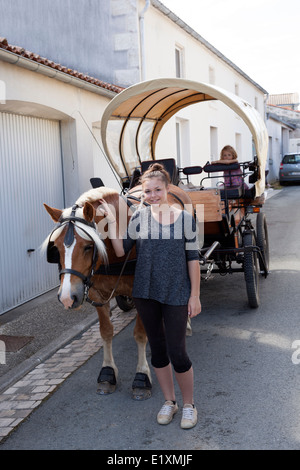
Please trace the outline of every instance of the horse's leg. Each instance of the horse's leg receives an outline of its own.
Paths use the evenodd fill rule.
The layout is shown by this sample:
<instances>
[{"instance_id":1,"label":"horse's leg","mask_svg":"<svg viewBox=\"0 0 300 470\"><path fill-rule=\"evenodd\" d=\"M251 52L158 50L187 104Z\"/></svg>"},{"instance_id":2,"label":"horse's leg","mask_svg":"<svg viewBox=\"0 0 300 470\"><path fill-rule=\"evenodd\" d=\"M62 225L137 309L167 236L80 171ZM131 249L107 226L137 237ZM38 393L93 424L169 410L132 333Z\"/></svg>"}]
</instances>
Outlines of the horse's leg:
<instances>
[{"instance_id":1,"label":"horse's leg","mask_svg":"<svg viewBox=\"0 0 300 470\"><path fill-rule=\"evenodd\" d=\"M134 400L145 400L151 397L152 382L151 377L150 369L146 357L146 353L147 337L141 320L139 314L137 314L135 326L134 331L134 337L137 344L138 350L138 361L136 370L136 374L132 385L133 395Z\"/></svg>"},{"instance_id":2,"label":"horse's leg","mask_svg":"<svg viewBox=\"0 0 300 470\"><path fill-rule=\"evenodd\" d=\"M103 340L103 360L102 367L100 373L98 377L98 386L97 393L102 394L109 394L114 392L116 388L116 381L118 373L118 370L115 364L112 351L113 327L112 323L110 319L110 308L109 304L97 308L99 319L100 333Z\"/></svg>"}]
</instances>

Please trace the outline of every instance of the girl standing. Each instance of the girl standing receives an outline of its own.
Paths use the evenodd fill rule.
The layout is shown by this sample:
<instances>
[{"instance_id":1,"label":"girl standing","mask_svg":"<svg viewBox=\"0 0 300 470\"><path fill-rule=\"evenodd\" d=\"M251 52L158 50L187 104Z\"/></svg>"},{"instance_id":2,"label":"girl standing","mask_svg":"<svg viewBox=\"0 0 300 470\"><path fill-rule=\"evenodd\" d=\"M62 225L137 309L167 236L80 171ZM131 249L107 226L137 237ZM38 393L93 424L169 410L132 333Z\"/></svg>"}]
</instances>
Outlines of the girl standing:
<instances>
[{"instance_id":1,"label":"girl standing","mask_svg":"<svg viewBox=\"0 0 300 470\"><path fill-rule=\"evenodd\" d=\"M102 200L103 214L107 216L110 237L117 256L121 257L136 244L137 260L132 296L146 331L151 351L151 361L163 394L165 401L157 416L158 424L169 424L178 410L175 395L172 366L182 395L183 407L181 427L185 429L191 428L197 424L197 412L194 402L193 390L194 385L192 364L186 351L185 341L187 320L199 314L201 310L200 296L200 272L195 221L190 214L175 207L169 206L167 198L170 180L168 174L162 165L155 163L141 176L144 201L150 205L138 211L131 217L124 239L111 237L115 219L107 204Z\"/></svg>"}]
</instances>

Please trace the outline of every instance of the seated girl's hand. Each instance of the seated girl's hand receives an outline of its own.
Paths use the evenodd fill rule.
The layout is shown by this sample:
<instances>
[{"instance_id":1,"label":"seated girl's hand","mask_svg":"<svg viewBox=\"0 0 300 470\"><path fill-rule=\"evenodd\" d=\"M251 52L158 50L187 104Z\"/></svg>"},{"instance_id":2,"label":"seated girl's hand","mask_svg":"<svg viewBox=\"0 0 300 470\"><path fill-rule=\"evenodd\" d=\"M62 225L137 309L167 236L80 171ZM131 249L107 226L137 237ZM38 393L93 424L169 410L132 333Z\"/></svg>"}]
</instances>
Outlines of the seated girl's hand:
<instances>
[{"instance_id":1,"label":"seated girl's hand","mask_svg":"<svg viewBox=\"0 0 300 470\"><path fill-rule=\"evenodd\" d=\"M106 217L107 223L110 224L116 222L116 215L112 210L107 202L103 199L99 199L99 201L101 204L97 209L97 214L102 215L105 217Z\"/></svg>"}]
</instances>

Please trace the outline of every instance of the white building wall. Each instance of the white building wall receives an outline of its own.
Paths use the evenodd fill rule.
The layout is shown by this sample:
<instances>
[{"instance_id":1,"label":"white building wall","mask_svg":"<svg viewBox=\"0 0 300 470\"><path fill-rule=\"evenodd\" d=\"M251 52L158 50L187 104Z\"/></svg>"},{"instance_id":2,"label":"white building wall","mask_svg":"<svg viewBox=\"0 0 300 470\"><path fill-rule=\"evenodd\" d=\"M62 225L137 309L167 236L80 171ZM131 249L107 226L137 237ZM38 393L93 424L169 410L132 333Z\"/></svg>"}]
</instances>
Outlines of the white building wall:
<instances>
[{"instance_id":1,"label":"white building wall","mask_svg":"<svg viewBox=\"0 0 300 470\"><path fill-rule=\"evenodd\" d=\"M64 166L64 179L66 191L66 204L71 205L81 193L91 188L89 179L95 175L94 167L98 158L101 162L101 174L96 175L102 178L107 186L116 187L117 183L100 149L96 146L92 133L94 123L99 123L104 110L114 93L109 97L78 88L35 72L0 61L0 79L6 83L6 104L0 104L0 110L54 119L61 121L63 162ZM95 135L101 149L102 145L99 135Z\"/></svg>"},{"instance_id":2,"label":"white building wall","mask_svg":"<svg viewBox=\"0 0 300 470\"><path fill-rule=\"evenodd\" d=\"M289 152L292 153L300 153L300 139L290 139L289 144Z\"/></svg>"},{"instance_id":3,"label":"white building wall","mask_svg":"<svg viewBox=\"0 0 300 470\"><path fill-rule=\"evenodd\" d=\"M180 49L182 56L183 78L208 83L213 81L215 85L234 93L238 91L239 95L257 109L264 118L264 93L220 58L157 9L151 8L146 12L145 21L146 79L176 76L175 61L175 48ZM158 140L156 150L156 158L176 157L176 119L184 121L189 129L190 137L190 142L187 154L182 156L185 164L202 165L212 158L217 159L222 148L228 144L240 148L239 157L240 161L252 160L252 135L242 120L224 105L216 101L208 103L198 104L191 106L177 114L164 128ZM211 146L211 127L215 128L218 144L218 155L212 155Z\"/></svg>"},{"instance_id":4,"label":"white building wall","mask_svg":"<svg viewBox=\"0 0 300 470\"><path fill-rule=\"evenodd\" d=\"M269 118L267 122L269 137L268 162L267 168L269 169L268 182L270 183L278 180L279 170L280 163L285 153L289 153L289 140L288 135L290 130L280 122L274 119Z\"/></svg>"}]
</instances>

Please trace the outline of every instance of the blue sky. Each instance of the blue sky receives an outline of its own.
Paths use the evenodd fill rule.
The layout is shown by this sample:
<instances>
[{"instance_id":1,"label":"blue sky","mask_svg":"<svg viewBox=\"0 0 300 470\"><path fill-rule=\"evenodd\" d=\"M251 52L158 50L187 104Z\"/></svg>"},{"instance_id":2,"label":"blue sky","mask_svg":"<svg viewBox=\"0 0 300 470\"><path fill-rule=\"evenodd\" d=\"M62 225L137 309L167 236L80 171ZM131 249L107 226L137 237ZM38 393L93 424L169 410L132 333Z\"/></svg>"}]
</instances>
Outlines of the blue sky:
<instances>
[{"instance_id":1,"label":"blue sky","mask_svg":"<svg viewBox=\"0 0 300 470\"><path fill-rule=\"evenodd\" d=\"M239 67L255 81L271 94L300 92L300 0L248 0L160 0L165 5Z\"/></svg>"}]
</instances>

